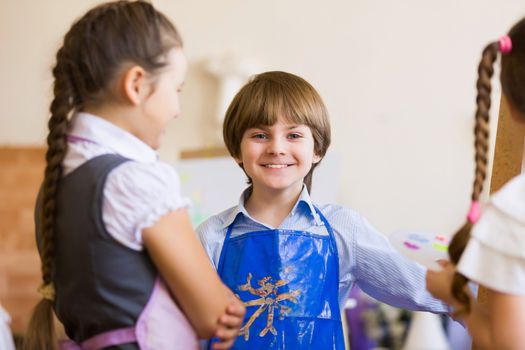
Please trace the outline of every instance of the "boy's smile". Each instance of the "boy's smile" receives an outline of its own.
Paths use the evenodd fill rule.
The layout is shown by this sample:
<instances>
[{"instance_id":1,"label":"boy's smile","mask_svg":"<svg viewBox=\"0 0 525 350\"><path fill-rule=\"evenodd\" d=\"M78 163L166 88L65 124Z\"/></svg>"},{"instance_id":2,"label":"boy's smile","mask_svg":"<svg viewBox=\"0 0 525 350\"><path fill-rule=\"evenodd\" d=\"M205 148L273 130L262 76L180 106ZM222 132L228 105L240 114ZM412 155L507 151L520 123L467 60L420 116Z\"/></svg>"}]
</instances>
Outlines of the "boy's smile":
<instances>
[{"instance_id":1,"label":"boy's smile","mask_svg":"<svg viewBox=\"0 0 525 350\"><path fill-rule=\"evenodd\" d=\"M290 124L281 116L274 125L247 129L242 138L240 157L235 160L241 164L253 183L254 191L264 190L269 191L284 191L291 190L298 193L302 188L303 180L310 170L313 163L317 163L321 159L314 154L314 140L310 128L305 125Z\"/></svg>"}]
</instances>

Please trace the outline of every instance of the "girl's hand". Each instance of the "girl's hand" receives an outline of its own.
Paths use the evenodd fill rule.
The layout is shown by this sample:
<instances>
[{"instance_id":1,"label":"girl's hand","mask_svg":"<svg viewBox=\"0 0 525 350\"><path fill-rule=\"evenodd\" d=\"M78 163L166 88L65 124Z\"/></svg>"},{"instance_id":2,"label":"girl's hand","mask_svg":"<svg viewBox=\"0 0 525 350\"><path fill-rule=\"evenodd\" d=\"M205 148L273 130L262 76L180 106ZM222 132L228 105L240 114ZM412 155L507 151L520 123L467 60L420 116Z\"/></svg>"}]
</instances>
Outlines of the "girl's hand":
<instances>
[{"instance_id":1,"label":"girl's hand","mask_svg":"<svg viewBox=\"0 0 525 350\"><path fill-rule=\"evenodd\" d=\"M230 297L231 300L229 305L227 306L226 311L219 319L219 328L216 333L216 337L220 341L213 343L212 348L215 350L220 350L229 349L235 341L239 333L239 331L242 325L246 309L243 303L235 296L232 293Z\"/></svg>"},{"instance_id":2,"label":"girl's hand","mask_svg":"<svg viewBox=\"0 0 525 350\"><path fill-rule=\"evenodd\" d=\"M447 261L443 260L439 262L443 269L438 272L427 270L426 277L426 287L429 292L436 298L440 299L444 302L450 305L454 304L455 300L451 293L451 288L453 277L456 271L454 265Z\"/></svg>"}]
</instances>

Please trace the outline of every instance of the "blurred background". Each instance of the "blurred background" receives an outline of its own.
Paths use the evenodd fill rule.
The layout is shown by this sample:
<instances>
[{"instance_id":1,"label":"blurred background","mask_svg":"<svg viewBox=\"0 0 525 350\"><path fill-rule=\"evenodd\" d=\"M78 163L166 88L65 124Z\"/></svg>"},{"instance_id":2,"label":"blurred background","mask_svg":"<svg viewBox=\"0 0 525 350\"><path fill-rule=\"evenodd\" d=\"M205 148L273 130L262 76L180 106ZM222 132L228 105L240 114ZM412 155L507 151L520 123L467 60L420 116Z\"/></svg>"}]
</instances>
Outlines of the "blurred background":
<instances>
[{"instance_id":1,"label":"blurred background","mask_svg":"<svg viewBox=\"0 0 525 350\"><path fill-rule=\"evenodd\" d=\"M302 76L316 88L324 99L331 116L333 143L327 157L329 172L314 180L313 193L328 191L331 195L321 200L337 201L360 212L384 234L401 229L415 229L451 234L467 213L473 174L473 120L477 67L483 46L503 34L525 14L525 3L521 0L448 0L434 1L326 0L322 2L307 0L154 0L154 5L172 19L182 34L190 68L182 97L182 114L171 126L159 154L162 159L182 168L189 163L180 160L216 154L223 155L220 131L222 112L236 90L252 74L267 70L284 70ZM44 0L0 0L0 108L0 269L0 302L12 316L11 329L22 333L35 298L39 264L34 250L32 208L43 165L42 158L52 85L51 68L62 38L74 20L100 1ZM498 112L500 91L497 79L493 79L493 126ZM240 193L235 187L222 209L235 204ZM201 168L190 166L188 178ZM226 158L224 167L237 167ZM244 186L235 178L235 186Z\"/></svg>"}]
</instances>

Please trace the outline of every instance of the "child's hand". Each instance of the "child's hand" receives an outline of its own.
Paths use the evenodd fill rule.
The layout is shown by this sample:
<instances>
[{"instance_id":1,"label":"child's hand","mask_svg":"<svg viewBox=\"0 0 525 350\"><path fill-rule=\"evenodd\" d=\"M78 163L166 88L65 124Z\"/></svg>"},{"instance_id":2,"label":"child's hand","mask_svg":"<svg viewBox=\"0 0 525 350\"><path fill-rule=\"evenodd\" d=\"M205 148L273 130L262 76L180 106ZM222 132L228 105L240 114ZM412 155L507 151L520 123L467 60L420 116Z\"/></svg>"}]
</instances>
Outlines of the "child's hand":
<instances>
[{"instance_id":1,"label":"child's hand","mask_svg":"<svg viewBox=\"0 0 525 350\"><path fill-rule=\"evenodd\" d=\"M426 287L429 292L436 298L440 299L449 305L454 303L455 301L451 293L451 288L453 277L456 271L454 265L451 263L443 260L438 263L444 268L438 272L427 270L426 277Z\"/></svg>"},{"instance_id":2,"label":"child's hand","mask_svg":"<svg viewBox=\"0 0 525 350\"><path fill-rule=\"evenodd\" d=\"M226 311L219 319L219 328L215 335L220 341L213 343L212 348L215 350L220 350L229 349L235 341L239 333L239 331L242 325L246 309L243 303L231 293L231 303L227 306Z\"/></svg>"}]
</instances>

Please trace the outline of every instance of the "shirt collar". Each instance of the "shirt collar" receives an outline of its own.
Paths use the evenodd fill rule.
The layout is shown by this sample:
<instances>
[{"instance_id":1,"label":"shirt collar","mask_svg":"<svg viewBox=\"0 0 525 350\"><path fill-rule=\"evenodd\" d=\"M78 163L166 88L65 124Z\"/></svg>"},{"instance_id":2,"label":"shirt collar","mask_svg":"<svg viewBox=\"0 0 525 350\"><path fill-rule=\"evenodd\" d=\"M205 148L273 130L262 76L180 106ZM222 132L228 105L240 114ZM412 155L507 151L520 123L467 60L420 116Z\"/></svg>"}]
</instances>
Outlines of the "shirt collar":
<instances>
[{"instance_id":1,"label":"shirt collar","mask_svg":"<svg viewBox=\"0 0 525 350\"><path fill-rule=\"evenodd\" d=\"M302 212L305 212L315 221L316 225L322 225L322 221L315 209L313 203L306 187L307 186L303 186L301 193L290 214L292 217ZM245 201L249 195L252 187L247 187L243 192L240 197L238 205L233 209L224 222L222 227L223 229L231 225L235 220L241 214L250 219L256 221L250 216L245 207Z\"/></svg>"},{"instance_id":2,"label":"shirt collar","mask_svg":"<svg viewBox=\"0 0 525 350\"><path fill-rule=\"evenodd\" d=\"M236 206L228 216L224 222L222 228L225 228L229 226L234 222L238 215L242 214L247 217L251 219L251 218L245 207L245 201L246 199L249 195L251 191L251 186L250 186L243 191L240 197L238 205Z\"/></svg>"},{"instance_id":3,"label":"shirt collar","mask_svg":"<svg viewBox=\"0 0 525 350\"><path fill-rule=\"evenodd\" d=\"M296 215L297 212L301 210L305 210L313 219L318 225L322 224L320 217L317 213L307 188L306 189L306 185L303 185L303 188L297 202L291 212L291 215Z\"/></svg>"},{"instance_id":4,"label":"shirt collar","mask_svg":"<svg viewBox=\"0 0 525 350\"><path fill-rule=\"evenodd\" d=\"M107 148L127 158L134 160L148 163L158 161L158 154L152 148L136 137L127 131L108 121L100 117L84 112L80 112L73 117L72 126L68 135L85 139Z\"/></svg>"}]
</instances>

